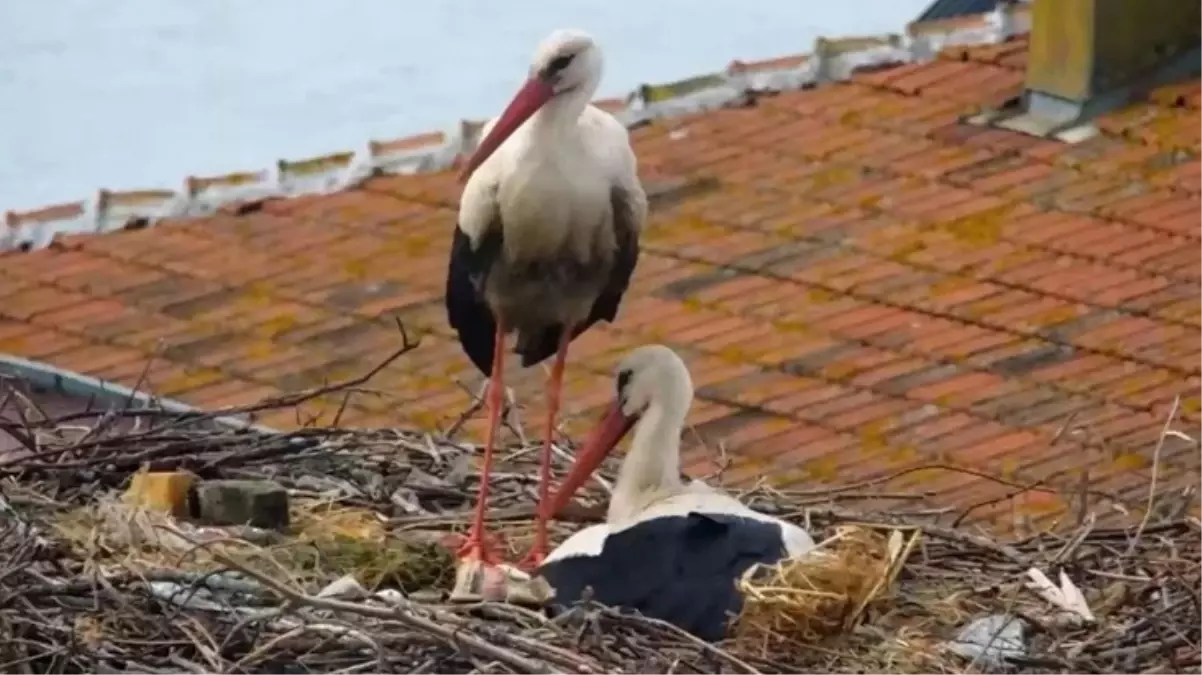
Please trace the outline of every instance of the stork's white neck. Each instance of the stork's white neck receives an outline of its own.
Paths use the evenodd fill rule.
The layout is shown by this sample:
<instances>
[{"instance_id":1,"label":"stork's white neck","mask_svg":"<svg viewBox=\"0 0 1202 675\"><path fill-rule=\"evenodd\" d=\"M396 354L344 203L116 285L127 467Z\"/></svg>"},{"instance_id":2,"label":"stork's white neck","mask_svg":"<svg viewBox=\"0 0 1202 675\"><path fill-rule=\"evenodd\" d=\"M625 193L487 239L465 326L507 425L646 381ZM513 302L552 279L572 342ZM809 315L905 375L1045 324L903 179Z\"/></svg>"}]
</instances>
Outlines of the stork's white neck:
<instances>
[{"instance_id":1,"label":"stork's white neck","mask_svg":"<svg viewBox=\"0 0 1202 675\"><path fill-rule=\"evenodd\" d=\"M679 492L684 487L680 477L680 434L686 418L690 401L670 396L660 396L653 400L636 425L630 449L620 469L608 510L607 520L611 523L621 522L639 512L660 497Z\"/></svg>"},{"instance_id":2,"label":"stork's white neck","mask_svg":"<svg viewBox=\"0 0 1202 675\"><path fill-rule=\"evenodd\" d=\"M545 104L531 119L533 130L538 135L558 137L576 130L577 121L591 101L597 87L596 83L587 82L570 90L559 93Z\"/></svg>"}]
</instances>

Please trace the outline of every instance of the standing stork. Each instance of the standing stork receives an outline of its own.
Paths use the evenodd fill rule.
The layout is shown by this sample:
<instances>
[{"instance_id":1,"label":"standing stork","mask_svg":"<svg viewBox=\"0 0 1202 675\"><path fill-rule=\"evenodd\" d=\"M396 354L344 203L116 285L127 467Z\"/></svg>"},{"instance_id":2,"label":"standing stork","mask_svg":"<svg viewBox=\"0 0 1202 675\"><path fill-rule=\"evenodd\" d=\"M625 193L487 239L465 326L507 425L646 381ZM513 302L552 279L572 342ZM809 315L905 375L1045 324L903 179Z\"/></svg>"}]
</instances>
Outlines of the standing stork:
<instances>
[{"instance_id":1,"label":"standing stork","mask_svg":"<svg viewBox=\"0 0 1202 675\"><path fill-rule=\"evenodd\" d=\"M540 470L540 505L547 501L551 443L559 408L565 358L570 342L598 320L613 321L637 262L639 237L647 215L647 202L626 128L615 117L590 105L602 75L602 53L591 37L579 30L557 30L538 46L527 80L500 116L485 124L482 141L463 169L464 188L450 258L445 297L449 322L474 366L490 377L487 396L488 414L484 461L474 521L459 557L491 564L498 559L484 540L484 521L494 441L500 414L506 336L516 332L515 350L525 368L555 356L547 386L547 410ZM545 519L539 517L533 549L522 566L528 569L541 563L547 550Z\"/></svg>"},{"instance_id":2,"label":"standing stork","mask_svg":"<svg viewBox=\"0 0 1202 675\"><path fill-rule=\"evenodd\" d=\"M706 640L721 640L731 614L737 614L742 601L735 582L753 563L773 564L785 556L799 556L815 548L813 538L801 527L748 508L738 500L697 480L685 485L680 476L680 436L694 393L687 367L675 352L665 346L651 345L635 349L620 364L616 381L616 396L599 427L577 454L576 461L546 512L550 516L561 510L602 461L633 427L634 437L615 484L605 523L576 532L547 557L538 571L555 590L554 605L568 605L580 599L585 587L592 587L593 599L607 606L636 609L646 615L672 623Z\"/></svg>"}]
</instances>

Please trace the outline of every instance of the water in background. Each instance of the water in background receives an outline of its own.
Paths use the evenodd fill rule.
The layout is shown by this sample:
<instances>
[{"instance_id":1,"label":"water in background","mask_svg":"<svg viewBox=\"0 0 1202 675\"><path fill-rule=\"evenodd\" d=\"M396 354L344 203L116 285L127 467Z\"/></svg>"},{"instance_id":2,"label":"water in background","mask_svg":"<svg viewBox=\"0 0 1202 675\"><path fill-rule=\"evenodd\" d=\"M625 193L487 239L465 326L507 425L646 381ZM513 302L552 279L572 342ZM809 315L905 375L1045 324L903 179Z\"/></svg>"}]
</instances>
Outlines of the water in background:
<instances>
[{"instance_id":1,"label":"water in background","mask_svg":"<svg viewBox=\"0 0 1202 675\"><path fill-rule=\"evenodd\" d=\"M814 38L899 32L930 0L841 0L833 3L792 0L608 0L539 0L410 2L401 0L144 0L3 0L0 4L0 209L21 209L90 196L97 188L180 188L184 177L266 167L279 158L299 158L358 147L369 138L388 139L431 130L450 130L455 119L495 115L523 76L536 43L555 27L580 27L594 34L605 50L608 70L599 96L621 95L643 82L664 82L721 69L733 58L754 59L810 51Z\"/></svg>"}]
</instances>

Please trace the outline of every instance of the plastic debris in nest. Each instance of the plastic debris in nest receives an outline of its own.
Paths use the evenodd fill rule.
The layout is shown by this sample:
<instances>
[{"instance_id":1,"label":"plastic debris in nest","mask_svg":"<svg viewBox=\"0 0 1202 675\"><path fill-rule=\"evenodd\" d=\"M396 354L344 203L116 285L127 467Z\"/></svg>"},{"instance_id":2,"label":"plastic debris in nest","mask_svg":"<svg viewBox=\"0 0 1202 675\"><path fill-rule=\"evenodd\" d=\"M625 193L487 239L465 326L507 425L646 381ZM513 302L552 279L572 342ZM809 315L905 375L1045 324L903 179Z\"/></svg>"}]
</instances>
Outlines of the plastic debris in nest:
<instances>
[{"instance_id":1,"label":"plastic debris in nest","mask_svg":"<svg viewBox=\"0 0 1202 675\"><path fill-rule=\"evenodd\" d=\"M174 580L153 580L146 582L148 592L159 599L177 606L216 612L239 612L250 615L273 615L276 611L266 608L258 607L259 599L268 589L253 578L238 571L227 571L218 573L203 573L185 574ZM378 601L390 606L401 605L406 599L403 594L393 588L372 592L358 582L354 576L348 574L331 582L321 589L314 597L364 601Z\"/></svg>"},{"instance_id":2,"label":"plastic debris in nest","mask_svg":"<svg viewBox=\"0 0 1202 675\"><path fill-rule=\"evenodd\" d=\"M954 639L947 642L946 649L968 660L973 664L995 671L1013 668L1009 660L1027 656L1029 651L1028 626L1024 620L1009 614L994 614L975 619L963 628ZM1062 568L1059 575L1060 585L1056 585L1038 568L1032 567L1027 571L1028 581L1025 586L1051 605L1051 611L1045 615L1034 614L1043 626L1062 626L1073 627L1096 623L1096 618L1083 593Z\"/></svg>"},{"instance_id":3,"label":"plastic debris in nest","mask_svg":"<svg viewBox=\"0 0 1202 675\"><path fill-rule=\"evenodd\" d=\"M1007 658L1026 656L1028 650L1026 635L1026 627L1020 618L1005 614L995 614L976 619L963 628L955 639L947 643L947 648L952 652L992 670L1010 667Z\"/></svg>"},{"instance_id":4,"label":"plastic debris in nest","mask_svg":"<svg viewBox=\"0 0 1202 675\"><path fill-rule=\"evenodd\" d=\"M813 643L824 637L849 630L857 624L870 604L882 599L891 591L894 580L921 536L921 532L916 530L907 535L896 529L887 534L859 524L837 528L834 535L803 556L784 559L773 565L756 565L749 569L737 583L743 598L743 609L733 622L730 634L737 643L746 648L756 646L765 651L777 651L802 643Z\"/></svg>"},{"instance_id":5,"label":"plastic debris in nest","mask_svg":"<svg viewBox=\"0 0 1202 675\"><path fill-rule=\"evenodd\" d=\"M554 597L554 590L542 576L532 576L517 568L504 563L490 564L474 559L458 561L455 584L449 599L454 602L504 601L511 604L542 607Z\"/></svg>"},{"instance_id":6,"label":"plastic debris in nest","mask_svg":"<svg viewBox=\"0 0 1202 675\"><path fill-rule=\"evenodd\" d=\"M457 559L455 563L455 580L447 600L457 603L498 602L541 608L554 597L554 590L543 577L531 575L520 569L505 563L489 563L476 559ZM438 538L445 551L460 551L467 540L465 535L458 533L450 533ZM502 533L493 531L486 535L488 545L495 550L509 550L511 546Z\"/></svg>"},{"instance_id":7,"label":"plastic debris in nest","mask_svg":"<svg viewBox=\"0 0 1202 675\"><path fill-rule=\"evenodd\" d=\"M1026 572L1031 580L1026 586L1038 594L1061 612L1062 620L1072 623L1092 624L1096 622L1096 618L1084 595L1062 568L1059 572L1060 584L1058 588L1040 569L1032 567Z\"/></svg>"}]
</instances>

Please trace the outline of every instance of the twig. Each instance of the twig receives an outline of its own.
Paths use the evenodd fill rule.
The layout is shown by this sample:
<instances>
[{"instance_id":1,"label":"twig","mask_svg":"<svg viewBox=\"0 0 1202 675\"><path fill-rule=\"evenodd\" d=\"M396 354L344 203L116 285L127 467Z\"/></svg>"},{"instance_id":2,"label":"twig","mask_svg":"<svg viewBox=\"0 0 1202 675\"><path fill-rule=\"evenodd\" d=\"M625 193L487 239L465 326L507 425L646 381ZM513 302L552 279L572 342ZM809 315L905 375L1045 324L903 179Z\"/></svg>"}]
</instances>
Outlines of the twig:
<instances>
[{"instance_id":1,"label":"twig","mask_svg":"<svg viewBox=\"0 0 1202 675\"><path fill-rule=\"evenodd\" d=\"M1126 553L1128 557L1133 553L1150 519L1155 501L1161 454L1162 449L1177 412L1180 402L1180 395L1174 397L1173 402L1154 449L1150 480L1145 510L1134 535L1129 543Z\"/></svg>"},{"instance_id":2,"label":"twig","mask_svg":"<svg viewBox=\"0 0 1202 675\"><path fill-rule=\"evenodd\" d=\"M242 565L222 554L214 552L213 557L222 564L251 577L285 599L295 603L321 609L359 614L379 618L396 620L408 626L443 639L449 644L461 646L481 656L496 660L527 673L542 673L550 671L546 665L490 643L460 626L453 628L440 625L423 617L408 613L400 609L390 610L311 596L289 588L270 578Z\"/></svg>"},{"instance_id":3,"label":"twig","mask_svg":"<svg viewBox=\"0 0 1202 675\"><path fill-rule=\"evenodd\" d=\"M761 672L745 661L714 645L706 642L670 623L653 617L639 616L638 620L647 624L655 626L671 634L680 639L684 640L725 661L740 668L746 673L753 675ZM605 615L611 617L621 617L618 612L608 608L601 611Z\"/></svg>"},{"instance_id":4,"label":"twig","mask_svg":"<svg viewBox=\"0 0 1202 675\"><path fill-rule=\"evenodd\" d=\"M157 430L158 434L177 428L187 423L208 419L227 417L270 409L292 407L329 393L360 386L405 354L420 346L420 339L411 340L403 325L398 320L398 327L402 335L402 346L364 374L336 383L313 388L294 394L271 398L252 404L223 408L208 412L194 412L173 414L171 423ZM0 469L19 463L25 464L25 469L76 469L96 464L100 460L84 460L68 463L62 463L51 467L30 465L30 461L48 459L72 450L79 451L96 446L98 440L66 447L46 449L29 456L0 459ZM165 411L142 409L128 409L121 414L128 417L165 416ZM64 415L48 422L59 424L95 416L95 412L86 412ZM137 462L145 461L146 457L140 457Z\"/></svg>"}]
</instances>

